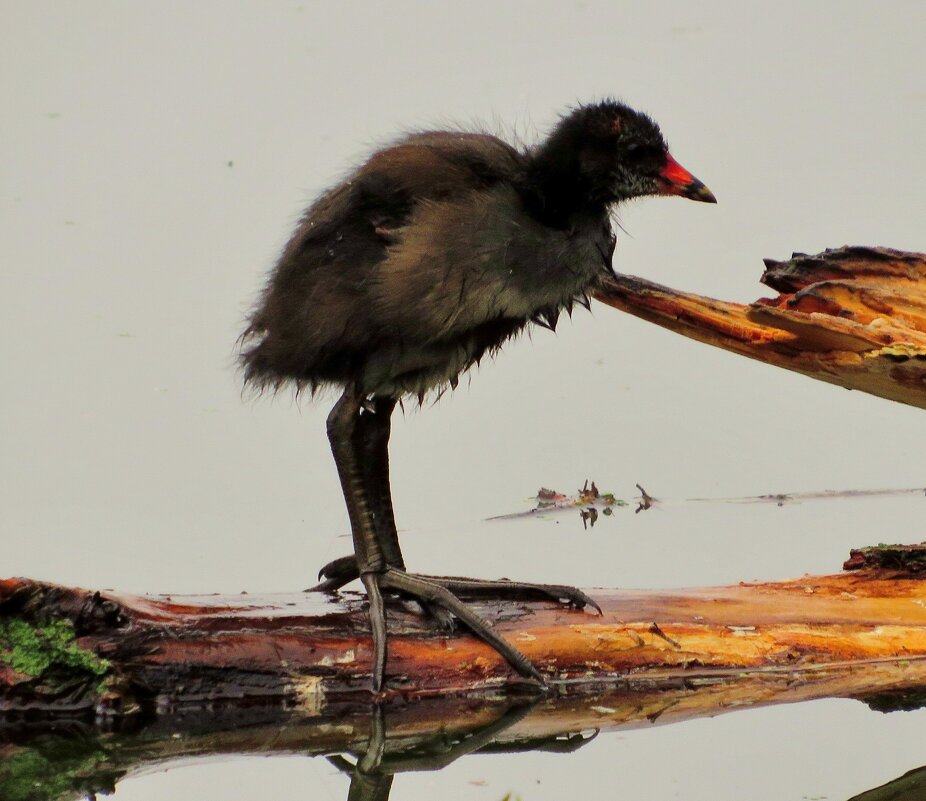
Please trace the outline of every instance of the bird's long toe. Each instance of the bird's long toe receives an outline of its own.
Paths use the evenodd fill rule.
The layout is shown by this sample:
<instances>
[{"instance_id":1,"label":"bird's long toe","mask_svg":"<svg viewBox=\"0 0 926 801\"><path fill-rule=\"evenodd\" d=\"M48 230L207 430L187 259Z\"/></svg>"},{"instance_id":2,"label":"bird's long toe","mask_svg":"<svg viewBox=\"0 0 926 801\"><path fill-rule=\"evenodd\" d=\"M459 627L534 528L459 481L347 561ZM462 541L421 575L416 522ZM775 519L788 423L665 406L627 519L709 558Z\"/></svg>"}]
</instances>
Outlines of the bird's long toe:
<instances>
[{"instance_id":1,"label":"bird's long toe","mask_svg":"<svg viewBox=\"0 0 926 801\"><path fill-rule=\"evenodd\" d=\"M500 636L488 622L463 603L446 587L428 577L388 568L383 574L379 575L379 586L384 589L391 589L416 599L425 604L439 607L450 613L466 626L471 632L492 647L522 676L533 679L542 685L546 684L543 677L526 656Z\"/></svg>"},{"instance_id":2,"label":"bird's long toe","mask_svg":"<svg viewBox=\"0 0 926 801\"><path fill-rule=\"evenodd\" d=\"M522 582L507 580L481 580L459 577L422 576L461 596L502 598L515 600L520 599L529 600L543 598L565 603L577 609L582 609L587 606L595 609L598 614L602 614L601 607L587 594L574 586Z\"/></svg>"},{"instance_id":3,"label":"bird's long toe","mask_svg":"<svg viewBox=\"0 0 926 801\"><path fill-rule=\"evenodd\" d=\"M381 590L385 577L385 573L363 573L361 579L367 592L373 644L373 686L374 692L381 692L384 683L387 648L387 635L385 611Z\"/></svg>"}]
</instances>

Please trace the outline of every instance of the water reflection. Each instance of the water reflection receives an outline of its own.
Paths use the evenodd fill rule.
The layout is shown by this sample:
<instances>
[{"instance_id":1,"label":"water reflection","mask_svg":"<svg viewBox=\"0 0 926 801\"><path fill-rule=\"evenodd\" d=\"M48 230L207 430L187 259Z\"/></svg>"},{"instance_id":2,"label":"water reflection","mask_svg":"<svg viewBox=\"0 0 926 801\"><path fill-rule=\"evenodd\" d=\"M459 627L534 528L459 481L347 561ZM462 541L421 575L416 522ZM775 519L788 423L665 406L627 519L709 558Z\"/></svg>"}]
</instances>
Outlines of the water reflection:
<instances>
[{"instance_id":1,"label":"water reflection","mask_svg":"<svg viewBox=\"0 0 926 801\"><path fill-rule=\"evenodd\" d=\"M525 717L537 702L533 701L509 707L497 720L461 736L454 736L442 731L417 735L402 741L387 736L386 717L382 707L377 707L372 717L370 738L364 753L355 755L355 762L350 762L341 754L329 756L328 761L351 778L347 801L385 801L389 796L395 775L403 772L440 770L463 756L474 753L515 753L527 751L546 751L558 753L569 753L583 746L598 734L597 728L591 732L565 732L506 741L502 739L505 732Z\"/></svg>"},{"instance_id":2,"label":"water reflection","mask_svg":"<svg viewBox=\"0 0 926 801\"><path fill-rule=\"evenodd\" d=\"M584 747L602 731L626 730L748 707L749 703L736 707L721 682L700 686L682 682L669 692L627 688L603 691L595 696L455 698L385 706L358 704L339 708L309 719L288 716L273 708L203 710L136 724L134 730L102 732L89 721L60 721L53 725L24 720L0 726L0 797L5 801L72 801L112 793L123 780L213 757L285 755L322 758L348 777L347 801L387 801L397 778L408 772L439 771L464 756L532 752L570 754ZM921 767L879 787L854 795L852 801L920 798L926 783L926 767ZM863 699L878 710L908 709L924 701L923 688Z\"/></svg>"},{"instance_id":3,"label":"water reflection","mask_svg":"<svg viewBox=\"0 0 926 801\"><path fill-rule=\"evenodd\" d=\"M460 701L454 705L458 716L447 720L433 717L426 703L387 712L381 705L320 719L261 722L260 717L278 718L277 712L253 710L213 716L211 720L197 716L155 722L132 731L99 733L88 722L72 721L49 726L25 721L0 728L0 797L5 801L67 801L112 793L120 781L155 768L163 769L206 756L261 754L295 754L322 757L350 778L348 801L384 801L389 798L395 775L410 771L438 771L460 758L473 753L515 753L529 751L571 753L592 740L598 730L580 731L565 727L560 731L516 729L544 699Z\"/></svg>"}]
</instances>

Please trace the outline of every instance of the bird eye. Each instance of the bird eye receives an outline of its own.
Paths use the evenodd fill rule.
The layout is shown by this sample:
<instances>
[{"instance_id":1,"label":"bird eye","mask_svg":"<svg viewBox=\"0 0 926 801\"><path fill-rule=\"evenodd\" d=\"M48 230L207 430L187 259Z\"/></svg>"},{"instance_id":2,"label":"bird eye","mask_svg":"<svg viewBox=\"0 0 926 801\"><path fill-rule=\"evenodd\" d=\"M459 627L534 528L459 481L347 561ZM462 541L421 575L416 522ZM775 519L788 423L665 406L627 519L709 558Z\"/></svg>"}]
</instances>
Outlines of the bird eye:
<instances>
[{"instance_id":1,"label":"bird eye","mask_svg":"<svg viewBox=\"0 0 926 801\"><path fill-rule=\"evenodd\" d=\"M631 143L625 147L625 154L627 159L632 162L640 162L647 156L647 150L641 143Z\"/></svg>"},{"instance_id":2,"label":"bird eye","mask_svg":"<svg viewBox=\"0 0 926 801\"><path fill-rule=\"evenodd\" d=\"M638 166L642 166L646 162L652 160L655 155L655 151L652 146L644 143L635 142L627 145L624 150L625 158L628 163Z\"/></svg>"}]
</instances>

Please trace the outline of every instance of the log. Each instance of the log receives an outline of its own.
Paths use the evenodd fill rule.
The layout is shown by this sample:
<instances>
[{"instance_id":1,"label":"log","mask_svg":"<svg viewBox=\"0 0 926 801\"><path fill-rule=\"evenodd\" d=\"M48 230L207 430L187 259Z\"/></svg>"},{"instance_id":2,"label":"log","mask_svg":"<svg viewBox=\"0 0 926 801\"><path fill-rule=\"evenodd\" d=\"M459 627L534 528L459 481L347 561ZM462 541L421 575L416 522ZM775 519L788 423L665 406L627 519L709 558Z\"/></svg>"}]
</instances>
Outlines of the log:
<instances>
[{"instance_id":1,"label":"log","mask_svg":"<svg viewBox=\"0 0 926 801\"><path fill-rule=\"evenodd\" d=\"M615 275L595 295L601 302L702 342L821 380L917 407L926 409L926 254L905 252L886 248L847 246L811 256L795 253L789 261L766 260L762 282L781 293L774 299L761 299L747 305L717 300L668 288L634 276Z\"/></svg>"},{"instance_id":2,"label":"log","mask_svg":"<svg viewBox=\"0 0 926 801\"><path fill-rule=\"evenodd\" d=\"M857 696L904 691L926 684L926 584L920 577L926 546L883 546L854 551L843 574L673 591L589 590L602 607L602 616L545 602L473 601L475 608L523 651L559 690L574 695L599 694L609 688L654 691L716 683L739 704L785 693L789 699L832 694ZM63 715L99 721L204 709L262 707L310 717L369 700L371 646L365 602L360 594L345 593L336 599L319 594L206 596L136 596L63 587L24 579L0 580L0 719L13 720L22 715ZM409 602L389 601L389 685L381 700L401 702L529 689L510 671L496 652L464 632L447 634ZM674 714L684 713L687 704L676 704Z\"/></svg>"},{"instance_id":3,"label":"log","mask_svg":"<svg viewBox=\"0 0 926 801\"><path fill-rule=\"evenodd\" d=\"M556 692L540 694L514 681L496 653L463 634L449 635L397 600L388 605L391 632L390 689L373 704L368 690L370 641L363 600L348 592L338 600L314 593L264 596L135 596L62 587L24 579L0 580L0 798L22 801L71 801L113 791L120 779L215 754L280 754L321 755L350 775L349 799L387 800L394 776L408 770L434 770L472 752L573 751L598 733L666 724L763 705L833 697L857 698L882 711L920 706L926 695L926 546L880 546L852 551L843 574L672 591L594 590L605 614L600 617L546 603L477 603L478 608L547 672ZM922 769L859 798L894 798L897 788L920 787Z\"/></svg>"}]
</instances>

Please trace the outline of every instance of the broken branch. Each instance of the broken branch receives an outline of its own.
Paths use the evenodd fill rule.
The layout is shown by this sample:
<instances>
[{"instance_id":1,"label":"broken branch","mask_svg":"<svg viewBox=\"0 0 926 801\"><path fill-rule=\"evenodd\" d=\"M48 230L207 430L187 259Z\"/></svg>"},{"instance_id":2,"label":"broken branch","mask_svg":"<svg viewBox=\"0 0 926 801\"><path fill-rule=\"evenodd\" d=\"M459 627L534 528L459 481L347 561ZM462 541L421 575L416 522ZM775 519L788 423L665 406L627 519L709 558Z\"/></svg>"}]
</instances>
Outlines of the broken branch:
<instances>
[{"instance_id":1,"label":"broken branch","mask_svg":"<svg viewBox=\"0 0 926 801\"><path fill-rule=\"evenodd\" d=\"M762 282L779 292L779 297L742 305L679 291L632 276L614 275L594 294L599 301L691 338L827 382L926 409L926 254L904 252L885 248L843 247L812 256L797 253L785 262L767 260Z\"/></svg>"}]
</instances>

